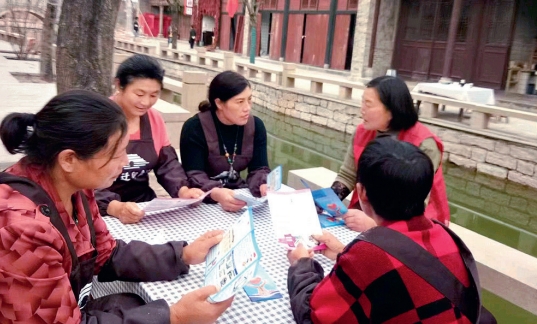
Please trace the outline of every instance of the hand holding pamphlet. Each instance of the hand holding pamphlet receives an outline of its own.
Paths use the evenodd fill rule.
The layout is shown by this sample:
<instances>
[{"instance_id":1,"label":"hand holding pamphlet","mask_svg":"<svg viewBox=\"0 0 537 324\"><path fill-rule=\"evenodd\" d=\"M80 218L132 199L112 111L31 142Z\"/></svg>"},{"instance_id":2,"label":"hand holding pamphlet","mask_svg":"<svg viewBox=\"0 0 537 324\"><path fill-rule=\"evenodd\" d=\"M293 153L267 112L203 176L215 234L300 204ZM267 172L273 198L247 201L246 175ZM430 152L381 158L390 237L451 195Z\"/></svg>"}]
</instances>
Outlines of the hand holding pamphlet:
<instances>
[{"instance_id":1,"label":"hand holding pamphlet","mask_svg":"<svg viewBox=\"0 0 537 324\"><path fill-rule=\"evenodd\" d=\"M289 250L294 249L299 243L303 243L307 249L319 250L325 248L324 244L319 245L317 241L312 238L312 235L322 235L322 231L310 189L304 189L288 192L275 192L271 191L267 192L268 201L273 225L278 242Z\"/></svg>"},{"instance_id":2,"label":"hand holding pamphlet","mask_svg":"<svg viewBox=\"0 0 537 324\"><path fill-rule=\"evenodd\" d=\"M263 197L257 198L250 195L241 191L235 191L234 194L234 198L243 201L247 203L247 206L252 207L263 204L267 201L267 197Z\"/></svg>"},{"instance_id":3,"label":"hand holding pamphlet","mask_svg":"<svg viewBox=\"0 0 537 324\"><path fill-rule=\"evenodd\" d=\"M145 204L142 209L147 213L160 211L188 206L196 206L200 204L206 196L210 194L211 190L209 190L202 195L198 198L186 199L188 198L156 198Z\"/></svg>"},{"instance_id":4,"label":"hand holding pamphlet","mask_svg":"<svg viewBox=\"0 0 537 324\"><path fill-rule=\"evenodd\" d=\"M281 188L282 182L282 166L280 165L274 169L268 174L267 179L267 191L277 191Z\"/></svg>"},{"instance_id":5,"label":"hand holding pamphlet","mask_svg":"<svg viewBox=\"0 0 537 324\"><path fill-rule=\"evenodd\" d=\"M321 208L325 211L330 215L334 217L341 216L347 213L348 209L347 208L331 188L322 188L317 190L312 190L312 194L315 204ZM310 188L307 182L302 179L300 180L306 188Z\"/></svg>"},{"instance_id":6,"label":"hand holding pamphlet","mask_svg":"<svg viewBox=\"0 0 537 324\"><path fill-rule=\"evenodd\" d=\"M218 244L212 247L207 255L206 262L204 286L213 285L221 288L216 294L210 296L208 302L221 302L231 297L254 277L261 257L261 253L256 242L254 232L252 211L249 207L237 220L229 230L224 233L222 241Z\"/></svg>"},{"instance_id":7,"label":"hand holding pamphlet","mask_svg":"<svg viewBox=\"0 0 537 324\"><path fill-rule=\"evenodd\" d=\"M244 287L245 292L252 302L257 302L270 300L283 298L275 283L272 279L267 273L262 266L258 266L258 268L254 278L251 279Z\"/></svg>"}]
</instances>

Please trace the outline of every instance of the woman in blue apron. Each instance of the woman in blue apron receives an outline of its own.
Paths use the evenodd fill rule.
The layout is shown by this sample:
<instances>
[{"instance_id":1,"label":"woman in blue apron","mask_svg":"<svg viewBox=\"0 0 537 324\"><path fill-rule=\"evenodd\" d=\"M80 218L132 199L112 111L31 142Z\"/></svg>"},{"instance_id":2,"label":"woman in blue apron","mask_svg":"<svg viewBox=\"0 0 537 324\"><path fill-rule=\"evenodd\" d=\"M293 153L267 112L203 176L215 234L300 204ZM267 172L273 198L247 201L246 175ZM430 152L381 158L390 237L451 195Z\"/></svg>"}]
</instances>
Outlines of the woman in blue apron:
<instances>
[{"instance_id":1,"label":"woman in blue apron","mask_svg":"<svg viewBox=\"0 0 537 324\"><path fill-rule=\"evenodd\" d=\"M216 304L207 303L206 298L218 290L213 286L203 287L183 296L180 301L169 306L165 300L158 300L147 303L139 296L132 294L116 294L96 299L90 298L91 282L94 275L101 281L121 280L130 282L176 280L181 275L188 273L190 265L202 263L209 249L222 239L222 231L210 231L189 244L183 241L173 241L160 245L152 245L139 241L124 242L113 238L99 212L93 189L110 186L120 173L127 162L127 121L120 107L105 97L89 91L73 90L58 95L36 114L12 113L5 117L0 126L1 139L9 154L24 153L24 157L0 175L0 288L0 323L186 323L213 322L231 304L231 300Z\"/></svg>"},{"instance_id":2,"label":"woman in blue apron","mask_svg":"<svg viewBox=\"0 0 537 324\"><path fill-rule=\"evenodd\" d=\"M153 58L143 55L134 55L123 62L118 68L115 81L116 92L111 98L121 107L127 118L129 142L127 150L129 160L123 171L110 188L99 190L96 194L102 215L109 215L119 218L122 223L133 223L140 220L144 213L135 203L153 200L157 196L149 184L149 172L153 171L158 181L172 198L196 198L203 194L202 190L188 188L187 177L179 161L175 150L170 144L163 119L159 112L152 107L159 98L164 76L164 71L158 62Z\"/></svg>"},{"instance_id":3,"label":"woman in blue apron","mask_svg":"<svg viewBox=\"0 0 537 324\"><path fill-rule=\"evenodd\" d=\"M226 71L217 75L212 81L209 88L208 100L201 103L199 107L200 112L186 121L181 132L180 149L182 162L192 187L200 188L205 191L213 189L210 198L222 205L223 209L230 211L236 211L243 207L245 203L234 198L232 189L243 188L249 188L251 193L257 197L264 196L266 192L266 179L270 170L268 166L266 129L261 119L252 115L251 110L252 90L249 82L241 75L232 71ZM248 171L246 179L241 178L239 172Z\"/></svg>"}]
</instances>

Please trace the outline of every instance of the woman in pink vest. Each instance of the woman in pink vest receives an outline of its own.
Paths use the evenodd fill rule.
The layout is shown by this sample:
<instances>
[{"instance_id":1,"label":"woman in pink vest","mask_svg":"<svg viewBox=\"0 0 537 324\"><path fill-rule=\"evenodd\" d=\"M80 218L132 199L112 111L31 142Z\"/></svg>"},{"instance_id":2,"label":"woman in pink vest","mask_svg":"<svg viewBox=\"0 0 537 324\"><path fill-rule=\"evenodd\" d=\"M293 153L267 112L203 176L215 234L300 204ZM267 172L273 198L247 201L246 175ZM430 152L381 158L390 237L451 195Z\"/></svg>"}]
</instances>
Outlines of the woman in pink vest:
<instances>
[{"instance_id":1,"label":"woman in pink vest","mask_svg":"<svg viewBox=\"0 0 537 324\"><path fill-rule=\"evenodd\" d=\"M332 187L341 200L345 199L355 187L357 162L365 147L370 141L378 136L391 136L419 147L433 162L435 173L432 190L424 203L428 205L424 215L431 219L435 219L448 224L450 216L442 168L443 145L439 138L431 132L428 128L418 121L418 115L407 86L401 79L389 76L383 76L374 79L368 83L362 97L361 112L363 121L357 128L353 136L353 143L349 146L346 156ZM375 226L375 222L361 211L355 190L351 199L349 211L344 217L347 227L357 231L363 231Z\"/></svg>"}]
</instances>

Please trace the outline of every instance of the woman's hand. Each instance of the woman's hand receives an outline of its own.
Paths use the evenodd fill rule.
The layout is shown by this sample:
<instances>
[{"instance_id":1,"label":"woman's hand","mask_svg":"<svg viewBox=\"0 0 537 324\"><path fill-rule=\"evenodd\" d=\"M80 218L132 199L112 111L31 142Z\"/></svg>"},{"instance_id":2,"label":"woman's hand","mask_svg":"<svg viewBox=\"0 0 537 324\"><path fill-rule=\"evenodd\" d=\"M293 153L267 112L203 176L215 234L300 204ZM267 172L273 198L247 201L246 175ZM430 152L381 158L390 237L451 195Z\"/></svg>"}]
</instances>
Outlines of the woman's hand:
<instances>
[{"instance_id":1,"label":"woman's hand","mask_svg":"<svg viewBox=\"0 0 537 324\"><path fill-rule=\"evenodd\" d=\"M218 318L232 303L233 297L218 303L211 303L207 301L208 297L218 292L217 286L212 285L200 288L183 295L181 299L170 307L170 324L207 324L214 323Z\"/></svg>"},{"instance_id":2,"label":"woman's hand","mask_svg":"<svg viewBox=\"0 0 537 324\"><path fill-rule=\"evenodd\" d=\"M297 261L302 258L312 258L314 254L313 250L312 249L308 250L302 243L299 243L295 249L291 250L288 251L287 256L290 263L292 265Z\"/></svg>"},{"instance_id":3,"label":"woman's hand","mask_svg":"<svg viewBox=\"0 0 537 324\"><path fill-rule=\"evenodd\" d=\"M224 231L220 230L212 230L214 231L209 231L199 237L191 243L183 248L183 253L182 258L185 263L189 265L193 265L198 264L204 262L207 254L210 248L217 244L222 240Z\"/></svg>"},{"instance_id":4,"label":"woman's hand","mask_svg":"<svg viewBox=\"0 0 537 324\"><path fill-rule=\"evenodd\" d=\"M366 215L363 211L356 209L349 209L347 213L343 217L346 224L349 228L355 231L360 232L365 231L376 226L377 226L376 222L370 217Z\"/></svg>"},{"instance_id":5,"label":"woman's hand","mask_svg":"<svg viewBox=\"0 0 537 324\"><path fill-rule=\"evenodd\" d=\"M193 199L201 197L204 193L201 189L197 188L189 188L185 186L181 187L178 193L178 197L180 198Z\"/></svg>"},{"instance_id":6,"label":"woman's hand","mask_svg":"<svg viewBox=\"0 0 537 324\"><path fill-rule=\"evenodd\" d=\"M262 197L266 196L267 192L267 188L268 188L267 184L262 184L260 187L260 191L261 197Z\"/></svg>"},{"instance_id":7,"label":"woman's hand","mask_svg":"<svg viewBox=\"0 0 537 324\"><path fill-rule=\"evenodd\" d=\"M211 198L219 203L225 211L235 212L246 206L246 202L240 200L234 199L234 191L230 189L224 188L214 188L211 193Z\"/></svg>"},{"instance_id":8,"label":"woman's hand","mask_svg":"<svg viewBox=\"0 0 537 324\"><path fill-rule=\"evenodd\" d=\"M338 254L342 252L345 246L345 245L340 242L333 234L327 231L323 230L323 235L313 235L313 238L319 242L325 244L327 248L325 250L321 250L320 253L326 257L332 260L336 259Z\"/></svg>"},{"instance_id":9,"label":"woman's hand","mask_svg":"<svg viewBox=\"0 0 537 324\"><path fill-rule=\"evenodd\" d=\"M107 210L108 215L118 218L123 224L129 224L138 222L142 219L145 214L145 212L139 208L137 204L133 202L122 202L115 200L108 205Z\"/></svg>"}]
</instances>

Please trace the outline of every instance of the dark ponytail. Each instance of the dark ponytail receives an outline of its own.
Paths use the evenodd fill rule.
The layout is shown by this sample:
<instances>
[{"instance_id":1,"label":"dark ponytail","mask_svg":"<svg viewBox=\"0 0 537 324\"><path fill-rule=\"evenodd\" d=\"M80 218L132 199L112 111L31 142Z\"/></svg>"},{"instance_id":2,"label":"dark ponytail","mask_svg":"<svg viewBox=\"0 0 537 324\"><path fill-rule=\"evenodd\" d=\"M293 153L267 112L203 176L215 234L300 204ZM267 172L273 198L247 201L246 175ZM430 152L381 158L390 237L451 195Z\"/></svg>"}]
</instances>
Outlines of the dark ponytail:
<instances>
[{"instance_id":1,"label":"dark ponytail","mask_svg":"<svg viewBox=\"0 0 537 324\"><path fill-rule=\"evenodd\" d=\"M103 96L93 92L82 90L72 90L63 93L53 98L36 115L30 114L12 113L5 117L0 126L0 137L6 148L11 154L24 153L30 163L51 167L55 164L57 155L63 150L70 149L74 151L80 159L89 159L108 145L108 139L119 131L121 135L120 139L126 134L127 128L126 118L119 106L111 100Z\"/></svg>"},{"instance_id":2,"label":"dark ponytail","mask_svg":"<svg viewBox=\"0 0 537 324\"><path fill-rule=\"evenodd\" d=\"M249 81L245 77L238 73L233 71L224 71L214 77L210 84L208 92L208 99L201 102L198 107L200 112L208 111L209 110L216 111L217 107L216 107L215 99L220 99L220 101L225 102L243 92L247 87L251 88Z\"/></svg>"},{"instance_id":3,"label":"dark ponytail","mask_svg":"<svg viewBox=\"0 0 537 324\"><path fill-rule=\"evenodd\" d=\"M203 112L211 110L211 105L209 101L208 100L204 100L199 104L198 108L200 112Z\"/></svg>"},{"instance_id":4,"label":"dark ponytail","mask_svg":"<svg viewBox=\"0 0 537 324\"><path fill-rule=\"evenodd\" d=\"M34 129L35 118L35 114L21 113L13 113L6 116L0 125L0 136L7 150L11 154L24 153L27 146L27 141Z\"/></svg>"}]
</instances>

